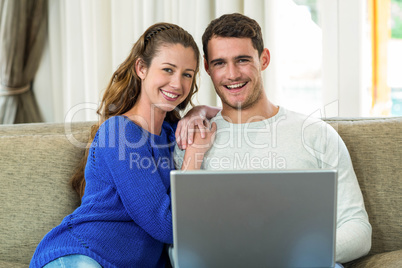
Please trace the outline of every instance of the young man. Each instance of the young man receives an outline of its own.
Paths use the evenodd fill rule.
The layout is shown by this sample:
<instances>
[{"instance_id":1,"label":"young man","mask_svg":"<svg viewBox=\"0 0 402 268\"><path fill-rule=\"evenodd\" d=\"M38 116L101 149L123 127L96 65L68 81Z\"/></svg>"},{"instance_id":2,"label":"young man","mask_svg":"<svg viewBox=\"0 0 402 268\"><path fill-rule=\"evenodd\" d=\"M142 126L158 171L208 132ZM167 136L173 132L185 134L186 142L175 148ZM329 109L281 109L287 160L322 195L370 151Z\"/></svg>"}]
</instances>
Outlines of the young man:
<instances>
[{"instance_id":1,"label":"young man","mask_svg":"<svg viewBox=\"0 0 402 268\"><path fill-rule=\"evenodd\" d=\"M245 169L338 169L338 205L337 216L336 261L340 263L347 262L367 254L371 246L371 229L365 209L362 196L347 148L335 130L323 121L305 116L275 105L266 96L261 73L268 67L270 60L269 50L264 48L261 29L256 21L241 14L228 14L212 21L206 29L202 38L204 54L204 65L213 82L216 91L222 101L222 111L211 120L217 124L217 133L212 148L197 161L202 161L202 169L224 170ZM175 154L175 162L178 167L182 166L183 152L176 145Z\"/></svg>"}]
</instances>

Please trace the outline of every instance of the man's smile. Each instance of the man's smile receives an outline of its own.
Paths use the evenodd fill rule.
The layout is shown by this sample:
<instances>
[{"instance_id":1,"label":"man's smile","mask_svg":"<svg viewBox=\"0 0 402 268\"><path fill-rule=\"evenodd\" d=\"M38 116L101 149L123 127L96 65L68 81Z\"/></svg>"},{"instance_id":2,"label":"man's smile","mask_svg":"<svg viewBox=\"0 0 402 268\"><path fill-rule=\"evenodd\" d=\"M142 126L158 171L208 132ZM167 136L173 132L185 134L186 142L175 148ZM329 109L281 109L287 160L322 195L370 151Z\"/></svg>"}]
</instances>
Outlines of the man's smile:
<instances>
[{"instance_id":1,"label":"man's smile","mask_svg":"<svg viewBox=\"0 0 402 268\"><path fill-rule=\"evenodd\" d=\"M230 89L228 90L239 89L245 86L248 82L244 82L246 83L240 83L229 85L225 85L225 88Z\"/></svg>"}]
</instances>

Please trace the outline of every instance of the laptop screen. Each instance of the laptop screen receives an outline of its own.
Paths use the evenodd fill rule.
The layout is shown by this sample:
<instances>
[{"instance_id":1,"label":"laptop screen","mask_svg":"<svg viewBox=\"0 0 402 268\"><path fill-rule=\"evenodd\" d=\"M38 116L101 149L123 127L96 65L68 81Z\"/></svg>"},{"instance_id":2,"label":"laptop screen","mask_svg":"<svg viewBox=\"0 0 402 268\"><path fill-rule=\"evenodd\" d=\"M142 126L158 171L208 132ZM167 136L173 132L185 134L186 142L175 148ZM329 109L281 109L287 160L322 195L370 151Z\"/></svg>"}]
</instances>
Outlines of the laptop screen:
<instances>
[{"instance_id":1,"label":"laptop screen","mask_svg":"<svg viewBox=\"0 0 402 268\"><path fill-rule=\"evenodd\" d=\"M335 170L237 171L203 171L172 171L171 176L174 243L173 252L175 267L333 267L335 263L336 201L337 175Z\"/></svg>"}]
</instances>

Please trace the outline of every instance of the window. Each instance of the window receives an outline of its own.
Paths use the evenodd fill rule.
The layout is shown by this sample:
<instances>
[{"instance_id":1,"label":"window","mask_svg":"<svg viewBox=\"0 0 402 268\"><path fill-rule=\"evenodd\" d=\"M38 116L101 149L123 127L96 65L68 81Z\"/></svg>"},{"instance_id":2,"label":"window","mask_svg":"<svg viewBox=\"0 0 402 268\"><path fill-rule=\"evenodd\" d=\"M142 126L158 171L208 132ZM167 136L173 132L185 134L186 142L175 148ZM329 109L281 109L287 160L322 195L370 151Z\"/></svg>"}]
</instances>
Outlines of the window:
<instances>
[{"instance_id":1,"label":"window","mask_svg":"<svg viewBox=\"0 0 402 268\"><path fill-rule=\"evenodd\" d=\"M294 110L309 114L320 108L322 104L322 30L320 26L319 11L317 5L317 0L294 0L294 2L288 1L281 1L282 5L281 10L285 11L279 18L278 24L281 26L277 37L282 44L277 46L277 56L281 64L278 70L281 87L280 94L281 104Z\"/></svg>"},{"instance_id":2,"label":"window","mask_svg":"<svg viewBox=\"0 0 402 268\"><path fill-rule=\"evenodd\" d=\"M319 116L395 116L402 115L402 77L399 73L402 69L402 0L377 0L357 1L339 0L335 1L327 0L293 0L291 1L281 1L278 5L279 14L275 37L273 39L276 43L272 52L276 76L278 86L276 98L280 104L300 112L309 114L319 109L332 107L333 112L326 115L320 112Z\"/></svg>"},{"instance_id":3,"label":"window","mask_svg":"<svg viewBox=\"0 0 402 268\"><path fill-rule=\"evenodd\" d=\"M371 56L371 79L372 81L370 89L372 104L370 112L372 116L402 116L402 77L400 73L402 69L402 0L369 0L368 11L368 22L371 27L370 35L372 43Z\"/></svg>"}]
</instances>

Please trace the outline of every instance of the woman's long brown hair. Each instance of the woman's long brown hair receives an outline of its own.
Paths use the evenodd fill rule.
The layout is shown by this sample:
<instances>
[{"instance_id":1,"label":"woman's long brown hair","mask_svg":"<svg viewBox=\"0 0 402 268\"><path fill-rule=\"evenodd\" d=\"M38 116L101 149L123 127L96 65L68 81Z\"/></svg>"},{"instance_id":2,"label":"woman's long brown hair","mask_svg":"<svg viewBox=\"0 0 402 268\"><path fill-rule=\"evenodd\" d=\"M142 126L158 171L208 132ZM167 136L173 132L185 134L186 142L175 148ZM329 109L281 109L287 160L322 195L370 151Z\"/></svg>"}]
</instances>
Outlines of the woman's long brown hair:
<instances>
[{"instance_id":1,"label":"woman's long brown hair","mask_svg":"<svg viewBox=\"0 0 402 268\"><path fill-rule=\"evenodd\" d=\"M200 53L196 43L191 35L186 31L177 25L168 23L157 23L148 28L134 45L129 55L114 73L106 89L97 112L99 116L99 122L91 127L89 144L91 144L100 125L110 117L123 114L131 109L135 104L141 92L141 80L135 72L135 64L137 59L141 59L148 68L151 64L152 60L158 52L165 45L176 44L180 44L186 47L191 47L194 51L197 63L194 77L188 97L172 111L167 113L165 120L169 122L177 122L180 118L179 110L184 110L191 101L192 97L198 90L196 79L199 69L200 57ZM84 195L85 189L85 168L88 156L89 146L88 145L85 154L72 178L70 182L74 190L79 194L80 198Z\"/></svg>"}]
</instances>

